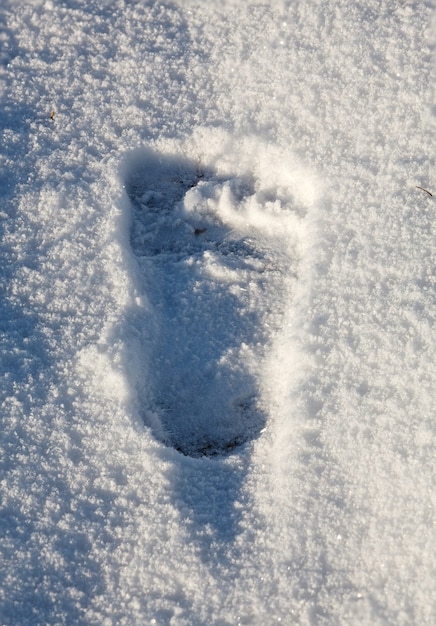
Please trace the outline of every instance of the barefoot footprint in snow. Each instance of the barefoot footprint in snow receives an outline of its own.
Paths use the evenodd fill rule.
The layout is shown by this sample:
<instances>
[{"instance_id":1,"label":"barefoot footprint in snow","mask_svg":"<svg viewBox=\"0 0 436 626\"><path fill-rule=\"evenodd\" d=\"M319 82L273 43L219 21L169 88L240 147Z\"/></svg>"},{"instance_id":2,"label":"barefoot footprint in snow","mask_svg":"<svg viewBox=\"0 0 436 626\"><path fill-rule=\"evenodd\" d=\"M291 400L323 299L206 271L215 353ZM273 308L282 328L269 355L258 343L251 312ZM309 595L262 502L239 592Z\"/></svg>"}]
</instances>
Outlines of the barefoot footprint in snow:
<instances>
[{"instance_id":1,"label":"barefoot footprint in snow","mask_svg":"<svg viewBox=\"0 0 436 626\"><path fill-rule=\"evenodd\" d=\"M245 177L219 176L189 160L148 151L143 154L139 165L131 169L126 184L133 211L131 245L140 265L148 298L157 320L157 331L146 347L151 366L147 386L147 397L143 397L143 417L156 436L186 455L194 456L223 454L260 435L268 418L261 391L262 367L274 336L280 329L287 292L297 273L298 259L294 224L300 220L285 193L279 189L259 189L258 181Z\"/></svg>"}]
</instances>

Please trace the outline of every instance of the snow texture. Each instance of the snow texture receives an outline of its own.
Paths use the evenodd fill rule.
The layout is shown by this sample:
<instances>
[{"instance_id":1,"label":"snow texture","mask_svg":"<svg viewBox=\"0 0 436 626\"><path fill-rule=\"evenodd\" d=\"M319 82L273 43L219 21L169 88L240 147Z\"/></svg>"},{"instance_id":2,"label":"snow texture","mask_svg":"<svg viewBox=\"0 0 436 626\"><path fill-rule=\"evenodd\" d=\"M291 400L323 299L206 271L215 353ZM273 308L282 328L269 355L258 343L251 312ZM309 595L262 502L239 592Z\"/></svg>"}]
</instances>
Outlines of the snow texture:
<instances>
[{"instance_id":1,"label":"snow texture","mask_svg":"<svg viewBox=\"0 0 436 626\"><path fill-rule=\"evenodd\" d=\"M0 624L5 625L269 626L275 624L310 626L432 626L435 622L435 302L436 298L434 49L436 20L434 0L247 0L141 0L3 0L0 7L0 231L1 235L0 300L0 494Z\"/></svg>"}]
</instances>

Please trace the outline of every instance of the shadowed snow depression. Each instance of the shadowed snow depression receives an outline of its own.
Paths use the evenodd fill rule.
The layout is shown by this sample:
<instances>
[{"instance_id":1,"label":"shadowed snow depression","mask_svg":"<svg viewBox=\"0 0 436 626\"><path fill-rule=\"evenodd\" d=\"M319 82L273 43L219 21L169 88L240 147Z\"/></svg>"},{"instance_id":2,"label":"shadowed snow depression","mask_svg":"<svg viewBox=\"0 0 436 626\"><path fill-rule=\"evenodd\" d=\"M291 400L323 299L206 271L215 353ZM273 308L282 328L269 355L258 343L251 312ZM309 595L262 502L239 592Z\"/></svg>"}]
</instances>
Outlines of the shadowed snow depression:
<instances>
[{"instance_id":1,"label":"shadowed snow depression","mask_svg":"<svg viewBox=\"0 0 436 626\"><path fill-rule=\"evenodd\" d=\"M156 435L187 455L212 455L232 450L243 443L259 436L266 424L268 407L262 397L261 381L265 358L282 323L285 297L296 279L299 262L298 233L300 219L294 210L290 189L260 189L253 176L219 175L186 158L148 152L137 154L126 179L126 190L132 202L131 243L142 272L145 292L154 314L153 332L144 349L149 351L151 364L144 398L144 421L154 425Z\"/></svg>"}]
</instances>

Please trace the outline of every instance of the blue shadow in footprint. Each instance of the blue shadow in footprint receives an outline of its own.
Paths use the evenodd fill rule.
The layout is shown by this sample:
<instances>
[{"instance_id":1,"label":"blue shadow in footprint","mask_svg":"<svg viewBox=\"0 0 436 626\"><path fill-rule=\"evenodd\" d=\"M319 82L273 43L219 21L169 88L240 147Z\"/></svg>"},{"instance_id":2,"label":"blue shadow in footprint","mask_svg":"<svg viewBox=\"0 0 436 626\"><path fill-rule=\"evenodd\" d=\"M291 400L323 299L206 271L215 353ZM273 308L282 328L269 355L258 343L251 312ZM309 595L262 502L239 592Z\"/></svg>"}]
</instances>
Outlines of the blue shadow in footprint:
<instances>
[{"instance_id":1,"label":"blue shadow in footprint","mask_svg":"<svg viewBox=\"0 0 436 626\"><path fill-rule=\"evenodd\" d=\"M258 437L265 425L266 417L259 405L257 383L249 358L250 346L263 341L260 315L250 301L250 295L244 282L256 276L257 268L262 265L263 252L252 238L243 235L224 220L216 210L224 186L231 188L232 198L240 201L253 194L253 182L247 178L232 177L225 179L194 161L181 156L161 154L150 150L143 150L132 157L125 178L125 186L132 207L131 245L140 267L148 300L154 313L153 335L147 343L147 360L149 364L149 378L144 385L143 418L156 437L189 457L220 456L233 452L245 443Z\"/></svg>"}]
</instances>

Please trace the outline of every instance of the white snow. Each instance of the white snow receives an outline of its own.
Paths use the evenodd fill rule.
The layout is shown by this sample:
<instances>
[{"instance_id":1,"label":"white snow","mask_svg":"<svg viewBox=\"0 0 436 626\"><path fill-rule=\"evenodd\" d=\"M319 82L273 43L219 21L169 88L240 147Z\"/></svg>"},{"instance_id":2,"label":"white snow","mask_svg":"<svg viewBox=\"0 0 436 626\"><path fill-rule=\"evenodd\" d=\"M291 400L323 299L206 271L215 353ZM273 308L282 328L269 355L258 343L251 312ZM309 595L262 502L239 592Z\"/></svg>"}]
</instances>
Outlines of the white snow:
<instances>
[{"instance_id":1,"label":"white snow","mask_svg":"<svg viewBox=\"0 0 436 626\"><path fill-rule=\"evenodd\" d=\"M0 624L7 625L72 624L201 626L206 625L431 625L435 623L435 460L435 126L434 77L435 9L434 0L281 0L265 2L186 0L139 1L127 0L3 0L0 9L0 57L1 407Z\"/></svg>"}]
</instances>

